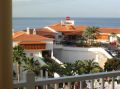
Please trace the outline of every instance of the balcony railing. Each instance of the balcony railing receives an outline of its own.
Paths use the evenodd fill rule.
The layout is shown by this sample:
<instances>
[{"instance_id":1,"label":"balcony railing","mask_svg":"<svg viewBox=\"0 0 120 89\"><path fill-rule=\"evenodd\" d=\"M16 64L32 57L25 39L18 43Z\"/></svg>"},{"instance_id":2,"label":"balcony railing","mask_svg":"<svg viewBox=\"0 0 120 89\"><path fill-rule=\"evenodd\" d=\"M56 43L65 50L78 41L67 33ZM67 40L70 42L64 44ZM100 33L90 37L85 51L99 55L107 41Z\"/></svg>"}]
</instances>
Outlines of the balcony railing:
<instances>
[{"instance_id":1,"label":"balcony railing","mask_svg":"<svg viewBox=\"0 0 120 89\"><path fill-rule=\"evenodd\" d=\"M114 71L112 72L106 72L91 74L78 75L74 76L70 76L55 78L46 78L36 79L35 81L35 77L33 73L29 72L28 72L26 76L26 80L25 81L15 82L14 83L14 88L20 88L31 89L35 89L35 85L36 86L40 86L43 88L40 88L36 87L36 89L120 89L120 85L116 83L116 79L118 79L120 75L120 71ZM88 85L84 87L85 84L86 84ZM100 81L96 81L99 79ZM109 83L108 81L109 79ZM98 84L96 83L98 82ZM76 84L77 82L77 86ZM86 87L88 88L85 88Z\"/></svg>"}]
</instances>

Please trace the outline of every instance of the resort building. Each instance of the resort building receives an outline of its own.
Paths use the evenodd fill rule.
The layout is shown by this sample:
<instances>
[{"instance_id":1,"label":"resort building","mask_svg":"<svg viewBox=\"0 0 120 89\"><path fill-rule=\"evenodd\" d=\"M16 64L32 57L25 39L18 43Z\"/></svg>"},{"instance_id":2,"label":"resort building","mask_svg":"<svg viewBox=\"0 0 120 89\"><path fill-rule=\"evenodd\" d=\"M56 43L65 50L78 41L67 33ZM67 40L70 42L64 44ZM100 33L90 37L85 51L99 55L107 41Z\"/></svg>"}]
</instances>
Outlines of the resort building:
<instances>
[{"instance_id":1,"label":"resort building","mask_svg":"<svg viewBox=\"0 0 120 89\"><path fill-rule=\"evenodd\" d=\"M63 62L73 62L77 60L94 59L95 59L96 62L100 62L99 63L103 68L104 64L108 58L112 58L112 57L104 48L92 47L91 48L87 47L88 48L81 46L77 45L76 43L81 41L82 39L82 34L88 27L89 26L78 25L80 26L75 25L75 23L73 19L72 21L70 17L66 17L66 19L61 21L62 22L58 23L42 28L38 29L36 29L36 34L51 38L55 39L54 40L53 51L53 55L58 59ZM99 34L96 38L95 41L101 43L110 43L116 41L117 41L116 37L112 37L111 34L112 33L114 32L115 33L119 36L120 33L119 32L120 28L98 28Z\"/></svg>"},{"instance_id":2,"label":"resort building","mask_svg":"<svg viewBox=\"0 0 120 89\"><path fill-rule=\"evenodd\" d=\"M27 28L27 30L19 31L14 33L13 36L13 45L19 44L19 45L23 46L28 56L33 56L42 57L42 53L43 55L46 49L53 59L58 59L62 62L73 62L77 60L95 59L95 61L99 63L101 67L103 67L108 58L112 58L112 56L107 52L105 48L97 47L84 47L77 44L78 43L82 41L82 33L89 27L80 25L79 26L75 25L75 23L73 19L72 21L70 17L66 17L66 19L60 21L62 22L58 23L45 27L41 28L31 29ZM120 28L98 28L99 34L96 38L95 41L101 43L114 43L118 40L116 39L118 38L111 36L111 33L116 33L119 37L120 32Z\"/></svg>"},{"instance_id":3,"label":"resort building","mask_svg":"<svg viewBox=\"0 0 120 89\"><path fill-rule=\"evenodd\" d=\"M73 19L72 21L70 17L66 17L66 19L65 20L61 20L61 22L59 23L54 24L43 28L37 29L35 30L38 32L35 32L39 35L46 36L44 37L54 38L54 42L58 44L63 43L65 41L74 41L71 43L75 43L74 42L79 40L82 35L82 33L90 26L80 25L75 25L75 23ZM96 38L95 40L98 42L105 42L109 43L111 40L110 41L111 33L116 33L117 36L120 36L119 33L120 35L120 28L98 28L99 34Z\"/></svg>"},{"instance_id":4,"label":"resort building","mask_svg":"<svg viewBox=\"0 0 120 89\"><path fill-rule=\"evenodd\" d=\"M25 50L25 54L26 53L28 57L41 58L46 56L46 55L50 57L54 60L59 63L66 62L70 62L70 63L74 62L78 60L88 60L95 59L94 61L99 63L99 64L103 69L105 63L109 57L110 60L113 56L108 53L104 47L87 47L76 45L75 45L77 41L81 41L82 39L82 33L89 27L87 26L76 26L73 19L72 21L70 18L71 17L66 17L66 20L63 20L59 23L54 24L46 27L41 28L31 29L27 28L27 30L20 31L16 32L13 33L13 46L17 45L21 45ZM66 81L67 82L66 86L67 84L68 89L70 89L73 81L77 81L77 83L80 83L79 89L84 89L82 85L83 85L83 81L86 81L87 85L91 85L86 87L89 87L90 89L94 89L94 87L97 89L101 88L102 89L114 89L113 87L117 86L114 84L114 80L113 78L111 84L107 85L105 83L103 79L104 77L108 76L114 78L114 76L112 75L118 76L119 72L112 72L110 73L105 73L83 76L85 75L80 76L64 77L63 79L61 78L49 80L36 80L40 82L37 85L43 86L43 89L49 89L49 84L54 83L55 85L53 89L59 89L59 83L63 82L63 85ZM97 39L95 39L96 42L107 43L112 43L117 41L117 40L116 36L111 35L113 32L117 34L119 37L119 28L99 28L100 35L97 36ZM95 79L96 81L96 78L101 78L100 81L102 85L96 85L94 81L91 81ZM33 86L37 83L31 82L27 80L27 82L33 83L32 84L28 86L33 89L33 88L29 86ZM34 78L36 76L30 75L31 77L30 78ZM110 86L109 87L111 88L104 88L106 87ZM29 78L28 74L27 77L28 80ZM57 76L59 76L58 73ZM118 84L117 87L119 87ZM16 85L15 88L17 88ZM33 80L35 79L30 79ZM78 88L73 88L76 89Z\"/></svg>"},{"instance_id":5,"label":"resort building","mask_svg":"<svg viewBox=\"0 0 120 89\"><path fill-rule=\"evenodd\" d=\"M35 30L30 30L28 27L27 30L15 32L13 34L13 46L20 45L24 48L25 52L28 57L44 57L42 56L46 54L45 53L49 54L50 56L52 54L53 46L53 39L41 36L36 34L36 30L34 29Z\"/></svg>"}]
</instances>

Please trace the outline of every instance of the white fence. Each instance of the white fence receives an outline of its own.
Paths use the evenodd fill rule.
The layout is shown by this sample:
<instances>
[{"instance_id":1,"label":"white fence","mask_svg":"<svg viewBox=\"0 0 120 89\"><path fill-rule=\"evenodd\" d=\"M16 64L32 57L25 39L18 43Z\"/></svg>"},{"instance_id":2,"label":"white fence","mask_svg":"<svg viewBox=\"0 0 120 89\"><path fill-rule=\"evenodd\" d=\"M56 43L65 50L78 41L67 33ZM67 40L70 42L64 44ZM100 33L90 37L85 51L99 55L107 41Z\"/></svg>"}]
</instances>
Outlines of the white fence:
<instances>
[{"instance_id":1,"label":"white fence","mask_svg":"<svg viewBox=\"0 0 120 89\"><path fill-rule=\"evenodd\" d=\"M31 89L35 89L35 85L36 86L40 86L43 87L39 89L119 89L120 89L120 85L115 82L115 79L118 79L118 76L120 76L120 71L115 71L111 72L106 72L91 74L78 75L74 76L70 76L55 78L45 78L37 79L36 81L34 74L32 72L28 72L26 76L26 81L14 82L14 88L20 88ZM80 87L76 87L75 83L77 83L75 82L79 83L78 86ZM84 87L84 84L86 84L88 85ZM96 82L96 80L100 79L98 80L101 80ZM108 82L108 80L111 80L111 82ZM97 82L99 83L99 84L98 86ZM59 85L62 84L62 86ZM38 89L40 88L36 87ZM89 88L84 88L87 87ZM107 84L109 85L106 85Z\"/></svg>"}]
</instances>

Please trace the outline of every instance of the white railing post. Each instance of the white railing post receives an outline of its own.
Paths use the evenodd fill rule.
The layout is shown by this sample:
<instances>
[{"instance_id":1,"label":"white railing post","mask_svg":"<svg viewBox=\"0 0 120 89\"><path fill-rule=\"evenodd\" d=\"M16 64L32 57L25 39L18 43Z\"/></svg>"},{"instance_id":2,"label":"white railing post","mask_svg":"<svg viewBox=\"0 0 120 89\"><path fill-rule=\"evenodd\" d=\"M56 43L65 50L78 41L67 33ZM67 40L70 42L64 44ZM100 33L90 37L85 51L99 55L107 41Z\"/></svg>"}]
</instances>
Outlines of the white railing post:
<instances>
[{"instance_id":1,"label":"white railing post","mask_svg":"<svg viewBox=\"0 0 120 89\"><path fill-rule=\"evenodd\" d=\"M48 72L49 71L45 70L45 78L48 78ZM46 84L44 84L43 87L43 89L48 89L48 85ZM42 70L42 72L43 72L43 71Z\"/></svg>"},{"instance_id":2,"label":"white railing post","mask_svg":"<svg viewBox=\"0 0 120 89\"><path fill-rule=\"evenodd\" d=\"M83 81L80 81L80 89L83 89Z\"/></svg>"},{"instance_id":3,"label":"white railing post","mask_svg":"<svg viewBox=\"0 0 120 89\"><path fill-rule=\"evenodd\" d=\"M112 77L112 89L114 89L114 77Z\"/></svg>"},{"instance_id":4,"label":"white railing post","mask_svg":"<svg viewBox=\"0 0 120 89\"><path fill-rule=\"evenodd\" d=\"M44 84L43 87L43 89L48 89L48 85L46 84Z\"/></svg>"},{"instance_id":5,"label":"white railing post","mask_svg":"<svg viewBox=\"0 0 120 89\"><path fill-rule=\"evenodd\" d=\"M59 87L57 82L55 85L55 89L58 89Z\"/></svg>"},{"instance_id":6,"label":"white railing post","mask_svg":"<svg viewBox=\"0 0 120 89\"><path fill-rule=\"evenodd\" d=\"M28 71L27 74L27 75L26 79L27 77L26 82L27 82L26 89L35 89L35 76L33 72L32 71Z\"/></svg>"},{"instance_id":7,"label":"white railing post","mask_svg":"<svg viewBox=\"0 0 120 89\"><path fill-rule=\"evenodd\" d=\"M104 78L102 78L101 81L101 89L104 89Z\"/></svg>"},{"instance_id":8,"label":"white railing post","mask_svg":"<svg viewBox=\"0 0 120 89\"><path fill-rule=\"evenodd\" d=\"M91 89L94 89L94 80L92 78L91 83Z\"/></svg>"},{"instance_id":9,"label":"white railing post","mask_svg":"<svg viewBox=\"0 0 120 89\"><path fill-rule=\"evenodd\" d=\"M71 82L68 82L68 89L71 89Z\"/></svg>"}]
</instances>

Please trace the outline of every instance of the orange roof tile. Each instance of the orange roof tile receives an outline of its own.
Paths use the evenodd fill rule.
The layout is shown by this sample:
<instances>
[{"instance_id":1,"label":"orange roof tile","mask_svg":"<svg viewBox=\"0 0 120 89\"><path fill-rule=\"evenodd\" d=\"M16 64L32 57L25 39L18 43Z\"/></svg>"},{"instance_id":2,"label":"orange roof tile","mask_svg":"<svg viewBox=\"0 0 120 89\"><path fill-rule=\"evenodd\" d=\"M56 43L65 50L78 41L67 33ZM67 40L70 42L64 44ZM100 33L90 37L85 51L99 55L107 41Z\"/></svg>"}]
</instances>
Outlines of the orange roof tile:
<instances>
[{"instance_id":1,"label":"orange roof tile","mask_svg":"<svg viewBox=\"0 0 120 89\"><path fill-rule=\"evenodd\" d=\"M69 27L65 26L64 24L62 27L61 23L57 23L57 24L50 25L51 28L57 31L65 33L69 33L70 35L70 31L72 35L72 33L76 34L75 33L77 31L78 32L83 31L89 26L72 26L72 25ZM110 33L114 32L115 33L120 34L120 28L99 28L99 31L102 33ZM75 31L75 32L72 32L74 31Z\"/></svg>"},{"instance_id":2,"label":"orange roof tile","mask_svg":"<svg viewBox=\"0 0 120 89\"><path fill-rule=\"evenodd\" d=\"M102 33L112 33L113 32L117 34L120 34L120 28L99 28L99 31Z\"/></svg>"},{"instance_id":3,"label":"orange roof tile","mask_svg":"<svg viewBox=\"0 0 120 89\"><path fill-rule=\"evenodd\" d=\"M68 31L66 30L70 31L68 30L74 30L74 27L72 26L67 26L61 25L59 22L58 24L54 24L50 26L49 27L57 31Z\"/></svg>"},{"instance_id":4,"label":"orange roof tile","mask_svg":"<svg viewBox=\"0 0 120 89\"><path fill-rule=\"evenodd\" d=\"M25 32L23 31L16 31L18 32L14 32L13 39L21 35L25 34Z\"/></svg>"},{"instance_id":5,"label":"orange roof tile","mask_svg":"<svg viewBox=\"0 0 120 89\"><path fill-rule=\"evenodd\" d=\"M85 30L88 26L77 26L73 25L75 26L71 25L69 26L61 25L61 23L57 23L59 24L54 24L50 26L48 26L57 31L63 32L66 31L81 31Z\"/></svg>"},{"instance_id":6,"label":"orange roof tile","mask_svg":"<svg viewBox=\"0 0 120 89\"><path fill-rule=\"evenodd\" d=\"M18 43L22 45L25 44L47 44L44 42L34 42L25 41Z\"/></svg>"},{"instance_id":7,"label":"orange roof tile","mask_svg":"<svg viewBox=\"0 0 120 89\"><path fill-rule=\"evenodd\" d=\"M52 39L45 37L37 35L27 34L23 34L19 36L13 38L14 41L41 41L48 40L52 40Z\"/></svg>"},{"instance_id":8,"label":"orange roof tile","mask_svg":"<svg viewBox=\"0 0 120 89\"><path fill-rule=\"evenodd\" d=\"M39 28L41 29L36 29L36 33L39 35L44 36L50 38L54 38L55 33L49 30L50 29L43 28Z\"/></svg>"}]
</instances>

